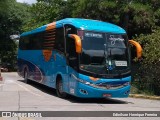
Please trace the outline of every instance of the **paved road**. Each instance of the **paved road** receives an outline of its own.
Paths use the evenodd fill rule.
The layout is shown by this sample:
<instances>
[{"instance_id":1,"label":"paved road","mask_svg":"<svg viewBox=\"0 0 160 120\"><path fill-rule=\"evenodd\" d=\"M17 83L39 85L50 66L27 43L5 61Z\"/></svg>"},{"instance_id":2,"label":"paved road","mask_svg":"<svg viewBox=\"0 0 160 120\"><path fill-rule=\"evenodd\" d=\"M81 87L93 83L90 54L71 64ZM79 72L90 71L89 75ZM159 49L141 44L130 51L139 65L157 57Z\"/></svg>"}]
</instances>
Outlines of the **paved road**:
<instances>
[{"instance_id":1,"label":"paved road","mask_svg":"<svg viewBox=\"0 0 160 120\"><path fill-rule=\"evenodd\" d=\"M57 97L54 89L49 88L38 84L33 82L31 82L28 84L24 83L22 78L17 75L17 73L3 73L2 75L4 79L4 83L0 83L0 111L160 111L160 101L155 100L139 99L132 98L114 99L82 99L70 96L66 99L62 99ZM0 118L0 120L41 120L52 119L54 118ZM100 117L96 118L88 117L85 118L81 117L75 118L65 117L65 120L77 119L79 120L86 119L88 120L93 119L98 120L105 119L107 118ZM155 118L135 118L141 120L145 119L151 120L149 119L154 119L158 120L160 118L153 117ZM122 118L114 117L108 118L110 119L122 119ZM135 119L132 117L128 118L123 118L124 119L128 120L129 119ZM58 119L62 119L61 117L59 118L55 118Z\"/></svg>"}]
</instances>

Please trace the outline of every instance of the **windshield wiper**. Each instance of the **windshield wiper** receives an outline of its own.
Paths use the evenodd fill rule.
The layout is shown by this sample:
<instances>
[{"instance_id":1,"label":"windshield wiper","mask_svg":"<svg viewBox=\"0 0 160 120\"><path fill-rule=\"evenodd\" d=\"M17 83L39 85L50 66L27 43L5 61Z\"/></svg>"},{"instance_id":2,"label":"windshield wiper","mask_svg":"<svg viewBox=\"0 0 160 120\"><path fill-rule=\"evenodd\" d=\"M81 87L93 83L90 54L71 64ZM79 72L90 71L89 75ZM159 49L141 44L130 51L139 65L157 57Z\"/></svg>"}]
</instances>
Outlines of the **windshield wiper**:
<instances>
[{"instance_id":1,"label":"windshield wiper","mask_svg":"<svg viewBox=\"0 0 160 120\"><path fill-rule=\"evenodd\" d=\"M100 63L91 63L88 65L100 65Z\"/></svg>"},{"instance_id":2,"label":"windshield wiper","mask_svg":"<svg viewBox=\"0 0 160 120\"><path fill-rule=\"evenodd\" d=\"M108 69L110 70L113 70L112 60L111 55L112 57L111 48L110 50L110 55L109 53L110 58L109 56L108 67L109 65Z\"/></svg>"},{"instance_id":3,"label":"windshield wiper","mask_svg":"<svg viewBox=\"0 0 160 120\"><path fill-rule=\"evenodd\" d=\"M107 59L108 53L106 53L106 49L107 45L105 43L104 46L104 52L105 64L104 66L107 68L108 68L108 60Z\"/></svg>"},{"instance_id":4,"label":"windshield wiper","mask_svg":"<svg viewBox=\"0 0 160 120\"><path fill-rule=\"evenodd\" d=\"M107 70L109 73L109 70L113 70L111 57L112 53L111 54L111 50L110 48L110 52L108 56L108 51L106 54L106 44L104 44L105 48L104 52L105 64L104 66ZM109 58L109 56L110 56L110 57Z\"/></svg>"}]
</instances>

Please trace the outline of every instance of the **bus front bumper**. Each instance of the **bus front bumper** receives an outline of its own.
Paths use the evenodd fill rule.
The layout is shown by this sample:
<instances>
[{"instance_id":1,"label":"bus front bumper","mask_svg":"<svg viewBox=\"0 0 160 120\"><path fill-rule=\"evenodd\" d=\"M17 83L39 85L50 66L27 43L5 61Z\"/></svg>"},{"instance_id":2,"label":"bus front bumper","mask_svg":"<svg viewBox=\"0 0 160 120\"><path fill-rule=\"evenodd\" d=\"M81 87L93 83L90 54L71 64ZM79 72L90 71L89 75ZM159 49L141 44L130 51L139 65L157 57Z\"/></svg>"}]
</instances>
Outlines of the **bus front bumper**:
<instances>
[{"instance_id":1,"label":"bus front bumper","mask_svg":"<svg viewBox=\"0 0 160 120\"><path fill-rule=\"evenodd\" d=\"M115 98L125 98L129 96L130 90L130 85L122 87L124 88L113 89L115 90L106 89L102 89L93 87L79 82L78 81L77 86L76 92L75 92L77 97L88 98L108 98L106 97Z\"/></svg>"}]
</instances>

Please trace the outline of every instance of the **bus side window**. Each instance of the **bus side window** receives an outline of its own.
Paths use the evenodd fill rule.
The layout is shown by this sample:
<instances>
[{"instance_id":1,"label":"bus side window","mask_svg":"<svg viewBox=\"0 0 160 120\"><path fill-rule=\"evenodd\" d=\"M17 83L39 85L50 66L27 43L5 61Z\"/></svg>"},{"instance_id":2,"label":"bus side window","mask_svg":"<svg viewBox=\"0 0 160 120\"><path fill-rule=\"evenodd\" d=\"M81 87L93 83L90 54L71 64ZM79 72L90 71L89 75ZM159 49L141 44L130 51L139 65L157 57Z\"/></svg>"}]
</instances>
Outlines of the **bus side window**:
<instances>
[{"instance_id":1,"label":"bus side window","mask_svg":"<svg viewBox=\"0 0 160 120\"><path fill-rule=\"evenodd\" d=\"M25 38L24 37L20 37L19 46L19 47L21 50L25 50L26 49L26 45L24 43Z\"/></svg>"},{"instance_id":2,"label":"bus side window","mask_svg":"<svg viewBox=\"0 0 160 120\"><path fill-rule=\"evenodd\" d=\"M59 27L61 28L56 28L56 32L55 37L56 38L55 42L56 46L55 44L55 49L59 50L60 52L64 53L64 49L65 51L64 46L64 31L63 27Z\"/></svg>"},{"instance_id":3,"label":"bus side window","mask_svg":"<svg viewBox=\"0 0 160 120\"><path fill-rule=\"evenodd\" d=\"M20 48L22 50L41 50L43 45L43 41L44 37L43 38L44 35L43 34L45 33L41 32L39 33L38 33L26 36L22 36L20 39L19 49Z\"/></svg>"},{"instance_id":4,"label":"bus side window","mask_svg":"<svg viewBox=\"0 0 160 120\"><path fill-rule=\"evenodd\" d=\"M41 50L43 45L43 38L44 34L43 36L44 33L42 32L38 32L40 33L32 34L34 35L30 36L29 41L30 39L30 49L35 50Z\"/></svg>"},{"instance_id":5,"label":"bus side window","mask_svg":"<svg viewBox=\"0 0 160 120\"><path fill-rule=\"evenodd\" d=\"M30 50L31 46L30 48L31 43L30 45L31 42L30 41L30 36L25 36L24 43L26 49L24 50Z\"/></svg>"},{"instance_id":6,"label":"bus side window","mask_svg":"<svg viewBox=\"0 0 160 120\"><path fill-rule=\"evenodd\" d=\"M36 40L34 41L35 43L34 49L39 50L43 49L43 45L44 37L44 32L39 32L41 33L36 34L34 39Z\"/></svg>"}]
</instances>

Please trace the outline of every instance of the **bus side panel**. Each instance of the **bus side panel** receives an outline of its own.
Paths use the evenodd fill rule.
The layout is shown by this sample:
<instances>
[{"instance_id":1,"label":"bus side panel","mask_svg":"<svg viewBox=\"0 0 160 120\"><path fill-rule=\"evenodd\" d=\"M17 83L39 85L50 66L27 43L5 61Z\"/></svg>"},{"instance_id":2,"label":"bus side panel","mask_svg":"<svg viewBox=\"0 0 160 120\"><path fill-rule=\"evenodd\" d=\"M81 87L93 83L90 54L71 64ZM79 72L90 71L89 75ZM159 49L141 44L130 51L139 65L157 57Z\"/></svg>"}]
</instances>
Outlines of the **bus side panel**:
<instances>
[{"instance_id":1,"label":"bus side panel","mask_svg":"<svg viewBox=\"0 0 160 120\"><path fill-rule=\"evenodd\" d=\"M59 73L62 77L64 85L64 91L67 92L68 92L68 76L67 72L68 67L66 65L66 60L65 56L56 51L52 51L52 54L49 61L45 61L42 51L43 50L19 50L18 55L18 74L23 77L24 75L24 69L27 68L29 75L29 79L40 83L53 88L56 88L56 78Z\"/></svg>"}]
</instances>

